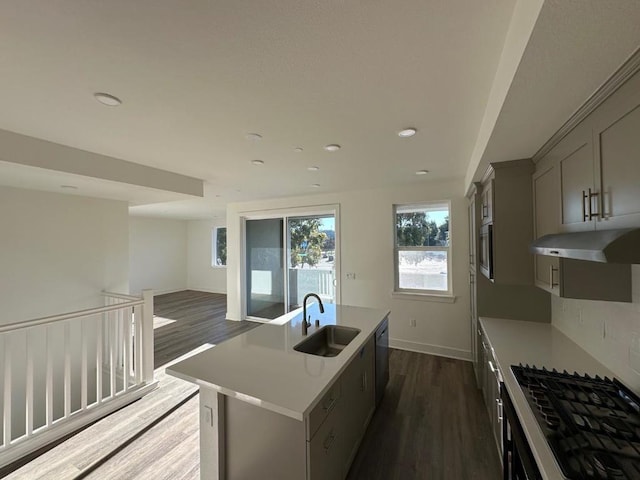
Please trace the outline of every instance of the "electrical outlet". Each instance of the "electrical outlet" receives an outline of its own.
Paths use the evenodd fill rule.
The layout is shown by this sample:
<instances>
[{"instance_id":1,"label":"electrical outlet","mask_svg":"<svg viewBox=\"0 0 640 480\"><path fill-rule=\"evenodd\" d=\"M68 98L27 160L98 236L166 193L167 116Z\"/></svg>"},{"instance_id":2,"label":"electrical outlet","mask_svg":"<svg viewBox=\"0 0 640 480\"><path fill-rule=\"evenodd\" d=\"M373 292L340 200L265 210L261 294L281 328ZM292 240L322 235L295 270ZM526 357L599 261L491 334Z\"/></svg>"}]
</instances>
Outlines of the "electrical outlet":
<instances>
[{"instance_id":1,"label":"electrical outlet","mask_svg":"<svg viewBox=\"0 0 640 480\"><path fill-rule=\"evenodd\" d=\"M349 280L355 280L356 278L356 273L351 272L347 272L349 273L346 273L346 278Z\"/></svg>"},{"instance_id":2,"label":"electrical outlet","mask_svg":"<svg viewBox=\"0 0 640 480\"><path fill-rule=\"evenodd\" d=\"M409 323L411 327L416 327L416 319L414 318L410 318Z\"/></svg>"}]
</instances>

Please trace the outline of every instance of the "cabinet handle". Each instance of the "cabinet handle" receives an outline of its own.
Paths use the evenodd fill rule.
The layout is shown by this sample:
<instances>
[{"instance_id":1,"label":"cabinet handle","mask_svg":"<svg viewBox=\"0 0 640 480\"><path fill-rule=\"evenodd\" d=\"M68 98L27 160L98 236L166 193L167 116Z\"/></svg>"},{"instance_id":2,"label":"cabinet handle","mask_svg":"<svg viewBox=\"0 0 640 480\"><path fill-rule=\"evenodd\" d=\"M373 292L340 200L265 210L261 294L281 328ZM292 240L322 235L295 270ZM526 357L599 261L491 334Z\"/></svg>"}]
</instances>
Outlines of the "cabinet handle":
<instances>
[{"instance_id":1,"label":"cabinet handle","mask_svg":"<svg viewBox=\"0 0 640 480\"><path fill-rule=\"evenodd\" d=\"M595 197L599 199L600 193L598 192L593 192L592 194L591 188L588 189L589 203L589 220L595 218L593 217L598 218L600 215L599 211L593 212L592 211L592 198Z\"/></svg>"},{"instance_id":2,"label":"cabinet handle","mask_svg":"<svg viewBox=\"0 0 640 480\"><path fill-rule=\"evenodd\" d=\"M588 216L586 212L585 201L588 201L588 197L584 189L582 192L582 211L583 221L587 221L588 220Z\"/></svg>"},{"instance_id":3,"label":"cabinet handle","mask_svg":"<svg viewBox=\"0 0 640 480\"><path fill-rule=\"evenodd\" d=\"M330 449L334 442L336 437L332 429L329 434L323 443L323 448L325 449L325 453L328 453L329 449Z\"/></svg>"},{"instance_id":4,"label":"cabinet handle","mask_svg":"<svg viewBox=\"0 0 640 480\"><path fill-rule=\"evenodd\" d=\"M482 207L482 218L488 218L488 206L487 204L483 204Z\"/></svg>"},{"instance_id":5,"label":"cabinet handle","mask_svg":"<svg viewBox=\"0 0 640 480\"><path fill-rule=\"evenodd\" d=\"M503 419L503 415L502 402L500 398L496 399L497 409L497 420L501 423Z\"/></svg>"},{"instance_id":6,"label":"cabinet handle","mask_svg":"<svg viewBox=\"0 0 640 480\"><path fill-rule=\"evenodd\" d=\"M336 401L336 398L332 397L329 400L329 404L327 405L323 405L323 410L325 410L327 412L331 411L335 405Z\"/></svg>"},{"instance_id":7,"label":"cabinet handle","mask_svg":"<svg viewBox=\"0 0 640 480\"><path fill-rule=\"evenodd\" d=\"M493 364L493 363L490 359L488 362L490 369L492 373L495 373L496 370L494 365Z\"/></svg>"},{"instance_id":8,"label":"cabinet handle","mask_svg":"<svg viewBox=\"0 0 640 480\"><path fill-rule=\"evenodd\" d=\"M364 392L366 390L367 384L366 372L364 372L361 377L361 391L363 391Z\"/></svg>"},{"instance_id":9,"label":"cabinet handle","mask_svg":"<svg viewBox=\"0 0 640 480\"><path fill-rule=\"evenodd\" d=\"M554 267L553 265L550 265L550 270L549 272L550 276L549 283L551 288L555 288L554 287L559 285L559 283L554 283L554 272L559 272L559 269Z\"/></svg>"}]
</instances>

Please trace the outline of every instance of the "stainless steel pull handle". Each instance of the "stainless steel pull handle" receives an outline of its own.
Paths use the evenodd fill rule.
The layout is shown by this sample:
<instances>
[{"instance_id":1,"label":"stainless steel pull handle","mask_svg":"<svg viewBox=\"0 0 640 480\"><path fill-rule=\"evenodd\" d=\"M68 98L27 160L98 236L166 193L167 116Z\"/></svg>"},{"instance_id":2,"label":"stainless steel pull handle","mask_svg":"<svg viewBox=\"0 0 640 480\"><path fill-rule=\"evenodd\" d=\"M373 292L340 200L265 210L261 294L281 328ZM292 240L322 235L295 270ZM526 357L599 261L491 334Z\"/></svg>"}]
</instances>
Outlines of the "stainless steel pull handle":
<instances>
[{"instance_id":1,"label":"stainless steel pull handle","mask_svg":"<svg viewBox=\"0 0 640 480\"><path fill-rule=\"evenodd\" d=\"M496 369L492 361L490 359L488 362L491 372L495 373Z\"/></svg>"},{"instance_id":2,"label":"stainless steel pull handle","mask_svg":"<svg viewBox=\"0 0 640 480\"><path fill-rule=\"evenodd\" d=\"M329 399L329 403L327 405L323 405L323 410L325 410L327 412L331 411L335 405L336 401L336 397L332 397Z\"/></svg>"},{"instance_id":3,"label":"stainless steel pull handle","mask_svg":"<svg viewBox=\"0 0 640 480\"><path fill-rule=\"evenodd\" d=\"M499 422L502 422L503 418L503 414L502 403L501 399L496 399L497 409L497 418Z\"/></svg>"},{"instance_id":4,"label":"stainless steel pull handle","mask_svg":"<svg viewBox=\"0 0 640 480\"><path fill-rule=\"evenodd\" d=\"M334 443L336 436L333 431L332 429L329 434L323 443L323 447L325 451L325 453L328 453L328 451Z\"/></svg>"},{"instance_id":5,"label":"stainless steel pull handle","mask_svg":"<svg viewBox=\"0 0 640 480\"><path fill-rule=\"evenodd\" d=\"M595 197L599 199L600 194L598 193L600 192L593 192L592 194L591 188L588 189L589 205L589 220L593 219L594 217L597 218L600 216L599 209L595 212L592 212L592 198Z\"/></svg>"},{"instance_id":6,"label":"stainless steel pull handle","mask_svg":"<svg viewBox=\"0 0 640 480\"><path fill-rule=\"evenodd\" d=\"M560 270L552 265L550 265L550 269L549 274L550 275L549 282L550 287L553 288L559 285L559 283L554 283L554 272L558 272Z\"/></svg>"},{"instance_id":7,"label":"stainless steel pull handle","mask_svg":"<svg viewBox=\"0 0 640 480\"><path fill-rule=\"evenodd\" d=\"M482 207L482 217L483 219L488 217L488 206L487 204L483 204Z\"/></svg>"},{"instance_id":8,"label":"stainless steel pull handle","mask_svg":"<svg viewBox=\"0 0 640 480\"><path fill-rule=\"evenodd\" d=\"M585 201L588 201L588 197L584 189L582 192L582 213L583 221L587 221L588 219L587 213L586 212Z\"/></svg>"}]
</instances>

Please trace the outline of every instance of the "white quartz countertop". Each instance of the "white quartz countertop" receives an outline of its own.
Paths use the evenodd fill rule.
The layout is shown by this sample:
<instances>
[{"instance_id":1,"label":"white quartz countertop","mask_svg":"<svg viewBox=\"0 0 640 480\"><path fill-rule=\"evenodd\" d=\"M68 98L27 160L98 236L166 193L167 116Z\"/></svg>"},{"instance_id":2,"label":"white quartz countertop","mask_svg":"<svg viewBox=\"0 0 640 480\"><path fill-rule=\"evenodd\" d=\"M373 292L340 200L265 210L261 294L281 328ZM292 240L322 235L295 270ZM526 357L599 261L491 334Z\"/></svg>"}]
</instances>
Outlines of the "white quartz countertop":
<instances>
[{"instance_id":1,"label":"white quartz countertop","mask_svg":"<svg viewBox=\"0 0 640 480\"><path fill-rule=\"evenodd\" d=\"M600 363L561 332L550 324L481 317L480 321L501 373L504 382L543 478L547 480L556 480L564 477L523 393L510 367L521 363L540 368L563 370L573 373L606 376L613 379L613 374Z\"/></svg>"},{"instance_id":2,"label":"white quartz countertop","mask_svg":"<svg viewBox=\"0 0 640 480\"><path fill-rule=\"evenodd\" d=\"M260 326L167 368L169 374L230 396L302 421L350 361L373 334L378 326L390 312L385 310L339 305L325 305L325 313L319 313L318 304L308 305L307 313L311 314L312 324L307 335L313 334L316 329L312 322L318 317L322 325L340 325L361 329L360 333L335 357L321 357L297 352L292 348L302 340L302 310L298 309L269 323Z\"/></svg>"}]
</instances>

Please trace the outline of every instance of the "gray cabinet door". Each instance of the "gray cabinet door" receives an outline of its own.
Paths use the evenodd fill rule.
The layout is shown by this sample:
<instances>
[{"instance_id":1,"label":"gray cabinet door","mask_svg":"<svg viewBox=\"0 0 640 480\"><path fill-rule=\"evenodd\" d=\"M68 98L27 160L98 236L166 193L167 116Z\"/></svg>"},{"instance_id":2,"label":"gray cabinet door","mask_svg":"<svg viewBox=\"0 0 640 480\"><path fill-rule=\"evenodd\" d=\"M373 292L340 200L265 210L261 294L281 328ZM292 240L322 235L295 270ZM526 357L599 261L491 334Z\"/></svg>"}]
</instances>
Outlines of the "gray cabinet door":
<instances>
[{"instance_id":1,"label":"gray cabinet door","mask_svg":"<svg viewBox=\"0 0 640 480\"><path fill-rule=\"evenodd\" d=\"M597 194L594 183L594 171L592 138L590 130L585 126L575 129L556 146L554 154L559 157L558 164L560 177L561 207L560 223L559 227L561 231L579 231L592 230L596 227L594 217L589 219L589 213L597 212L597 196L589 197L589 192L593 195Z\"/></svg>"},{"instance_id":2,"label":"gray cabinet door","mask_svg":"<svg viewBox=\"0 0 640 480\"><path fill-rule=\"evenodd\" d=\"M594 154L596 163L596 181L602 193L600 205L602 214L595 228L604 229L635 227L640 226L640 73L636 75L602 105L593 115Z\"/></svg>"},{"instance_id":3,"label":"gray cabinet door","mask_svg":"<svg viewBox=\"0 0 640 480\"><path fill-rule=\"evenodd\" d=\"M538 170L533 178L534 209L535 219L535 237L538 238L548 234L557 233L559 226L558 207L560 200L559 178L558 174L559 170L557 166L552 164L549 168ZM547 256L535 255L535 285L557 294L559 282L558 274L559 265L558 258Z\"/></svg>"},{"instance_id":4,"label":"gray cabinet door","mask_svg":"<svg viewBox=\"0 0 640 480\"><path fill-rule=\"evenodd\" d=\"M333 411L327 417L313 438L308 444L309 472L309 478L312 480L336 480L344 478L344 466L346 461L345 442L346 442L345 433L348 427L344 423L344 397Z\"/></svg>"}]
</instances>

